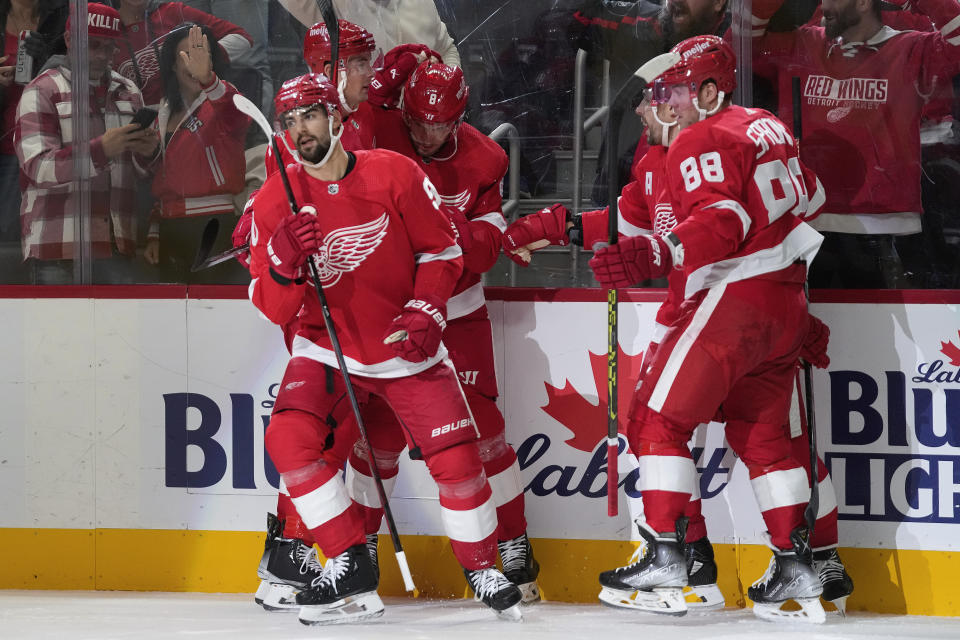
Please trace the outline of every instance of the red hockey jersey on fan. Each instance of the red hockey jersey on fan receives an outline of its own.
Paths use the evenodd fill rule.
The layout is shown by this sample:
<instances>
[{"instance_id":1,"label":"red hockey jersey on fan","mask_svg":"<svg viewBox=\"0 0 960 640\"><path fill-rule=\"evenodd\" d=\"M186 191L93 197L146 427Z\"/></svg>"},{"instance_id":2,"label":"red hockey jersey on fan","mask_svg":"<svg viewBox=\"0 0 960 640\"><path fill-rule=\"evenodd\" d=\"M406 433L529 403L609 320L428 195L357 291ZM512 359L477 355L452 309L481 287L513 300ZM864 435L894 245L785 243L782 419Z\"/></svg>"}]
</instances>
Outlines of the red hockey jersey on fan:
<instances>
[{"instance_id":1,"label":"red hockey jersey on fan","mask_svg":"<svg viewBox=\"0 0 960 640\"><path fill-rule=\"evenodd\" d=\"M399 110L376 110L377 144L382 148L391 149L415 160L437 188L444 206L458 211L470 221L471 238L464 253L464 271L448 304L447 311L449 321L467 315L485 305L481 275L492 267L499 255L502 235L507 226L502 213L502 183L509 164L506 154L501 147L469 124L462 123L457 130L457 146L453 155L425 160L414 151Z\"/></svg>"},{"instance_id":2,"label":"red hockey jersey on fan","mask_svg":"<svg viewBox=\"0 0 960 640\"><path fill-rule=\"evenodd\" d=\"M666 185L678 223L672 232L682 243L681 255L674 255L674 263L684 270L686 276L685 299L704 289L759 276L768 279L792 281L805 279L805 271L790 268L798 261L810 263L823 238L802 220L812 220L823 204L826 196L818 178L799 161L796 142L786 127L766 110L728 106L715 115L686 127L670 146L666 161Z\"/></svg>"},{"instance_id":3,"label":"red hockey jersey on fan","mask_svg":"<svg viewBox=\"0 0 960 640\"><path fill-rule=\"evenodd\" d=\"M157 105L163 96L162 80L159 76L159 53L166 35L182 23L189 22L209 26L219 42L210 45L220 44L231 61L251 48L253 41L249 34L241 28L229 22L179 2L165 2L161 4L151 0L145 10L143 20L123 27L123 36L118 40L113 62L113 69L135 83L142 90L144 105Z\"/></svg>"},{"instance_id":4,"label":"red hockey jersey on fan","mask_svg":"<svg viewBox=\"0 0 960 640\"><path fill-rule=\"evenodd\" d=\"M316 206L325 240L315 259L349 371L357 375L391 378L415 374L428 369L447 356L443 346L435 356L417 364L398 358L392 348L382 343L383 333L407 301L427 295L447 300L462 269L462 256L447 218L439 212L440 200L431 182L409 159L388 151L358 151L354 168L338 182L322 182L310 176L300 164L286 168L297 202ZM312 282L281 284L270 275L267 243L280 221L291 213L280 175L273 174L254 199L251 238L251 300L273 322L284 325L299 317L291 355L310 358L333 366L337 365Z\"/></svg>"},{"instance_id":5,"label":"red hockey jersey on fan","mask_svg":"<svg viewBox=\"0 0 960 640\"><path fill-rule=\"evenodd\" d=\"M793 123L791 78L799 75L802 81L802 160L822 178L828 198L816 226L821 230L854 233L914 233L920 231L921 194L920 139L919 123L923 107L939 85L949 80L960 57L960 6L953 0L915 0L920 10L931 17L941 32L903 32L884 27L866 43L850 43L828 40L822 27L808 25L787 33L764 33L762 27L754 32L762 35L754 40L754 53L778 66L779 116L787 123ZM752 6L756 16L771 14L782 3L778 0L765 0Z\"/></svg>"}]
</instances>

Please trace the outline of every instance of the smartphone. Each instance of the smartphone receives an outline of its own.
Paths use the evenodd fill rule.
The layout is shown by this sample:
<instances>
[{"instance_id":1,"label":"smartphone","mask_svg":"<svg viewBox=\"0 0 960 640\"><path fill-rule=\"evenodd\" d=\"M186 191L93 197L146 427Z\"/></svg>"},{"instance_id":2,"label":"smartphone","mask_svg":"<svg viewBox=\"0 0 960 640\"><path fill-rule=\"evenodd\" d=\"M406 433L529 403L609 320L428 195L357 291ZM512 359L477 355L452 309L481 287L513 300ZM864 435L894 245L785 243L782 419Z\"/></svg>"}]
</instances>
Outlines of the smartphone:
<instances>
[{"instance_id":1,"label":"smartphone","mask_svg":"<svg viewBox=\"0 0 960 640\"><path fill-rule=\"evenodd\" d=\"M138 125L141 130L150 127L157 118L158 112L154 109L145 107L138 110L134 115L130 123Z\"/></svg>"}]
</instances>

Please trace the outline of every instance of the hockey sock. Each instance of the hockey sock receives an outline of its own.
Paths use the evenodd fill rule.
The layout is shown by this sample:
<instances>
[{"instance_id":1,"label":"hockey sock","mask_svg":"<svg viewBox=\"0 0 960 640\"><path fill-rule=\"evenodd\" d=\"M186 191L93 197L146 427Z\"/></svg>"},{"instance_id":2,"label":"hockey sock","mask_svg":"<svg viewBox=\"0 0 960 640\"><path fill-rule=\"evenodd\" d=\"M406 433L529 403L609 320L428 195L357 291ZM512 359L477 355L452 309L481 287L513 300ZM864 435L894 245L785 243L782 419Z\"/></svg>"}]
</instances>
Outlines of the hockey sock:
<instances>
[{"instance_id":1,"label":"hockey sock","mask_svg":"<svg viewBox=\"0 0 960 640\"><path fill-rule=\"evenodd\" d=\"M477 442L481 461L491 489L497 514L498 526L497 538L502 541L514 539L526 531L527 525L524 512L525 508L523 489L518 462L515 452L505 439L505 433L501 433Z\"/></svg>"},{"instance_id":2,"label":"hockey sock","mask_svg":"<svg viewBox=\"0 0 960 640\"><path fill-rule=\"evenodd\" d=\"M425 460L432 476L438 485L442 521L454 554L465 569L474 570L493 567L496 561L497 524L496 513L491 490L484 474L475 443L471 442L457 445L430 455Z\"/></svg>"},{"instance_id":3,"label":"hockey sock","mask_svg":"<svg viewBox=\"0 0 960 640\"><path fill-rule=\"evenodd\" d=\"M346 471L346 483L348 492L364 522L365 533L371 534L379 531L384 513L374 479L366 456L365 443L358 440L350 455ZM374 455L385 493L389 499L394 487L398 470L400 452L387 451L374 449Z\"/></svg>"}]
</instances>

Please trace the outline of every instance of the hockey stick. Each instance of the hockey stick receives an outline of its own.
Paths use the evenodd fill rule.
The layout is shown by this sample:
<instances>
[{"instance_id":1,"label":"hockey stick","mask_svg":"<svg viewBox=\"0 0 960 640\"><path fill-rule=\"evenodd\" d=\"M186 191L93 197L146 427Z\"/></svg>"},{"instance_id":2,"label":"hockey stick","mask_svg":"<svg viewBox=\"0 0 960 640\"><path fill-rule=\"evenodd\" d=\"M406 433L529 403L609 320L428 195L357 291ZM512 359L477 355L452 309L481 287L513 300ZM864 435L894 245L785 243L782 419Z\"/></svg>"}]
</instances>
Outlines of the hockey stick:
<instances>
[{"instance_id":1,"label":"hockey stick","mask_svg":"<svg viewBox=\"0 0 960 640\"><path fill-rule=\"evenodd\" d=\"M339 23L334 9L332 5L332 0L316 0L324 22L327 27L331 48L331 82L334 87L338 87L339 47Z\"/></svg>"},{"instance_id":2,"label":"hockey stick","mask_svg":"<svg viewBox=\"0 0 960 640\"><path fill-rule=\"evenodd\" d=\"M191 268L191 272L197 272L227 261L249 251L249 244L245 244L223 252L214 256L210 257L198 264L195 262ZM201 257L198 251L198 259Z\"/></svg>"},{"instance_id":3,"label":"hockey stick","mask_svg":"<svg viewBox=\"0 0 960 640\"><path fill-rule=\"evenodd\" d=\"M608 224L609 244L616 244L618 240L618 186L616 176L618 158L619 128L630 101L655 78L680 61L680 56L675 53L666 53L652 58L639 68L624 84L610 104L606 135L606 159L608 170ZM619 452L618 421L618 351L619 347L618 328L618 290L614 288L608 291L607 301L608 355L607 401L608 405L607 428L607 503L608 517L618 516L618 467L617 460Z\"/></svg>"},{"instance_id":4,"label":"hockey stick","mask_svg":"<svg viewBox=\"0 0 960 640\"><path fill-rule=\"evenodd\" d=\"M804 390L806 397L805 412L810 454L810 481L811 495L804 513L808 527L810 539L812 538L819 507L819 474L815 427L814 402L812 379L812 367L810 363L803 362L804 382ZM792 97L794 138L799 142L802 136L802 124L801 77L792 77ZM809 291L805 280L804 291L809 315Z\"/></svg>"},{"instance_id":5,"label":"hockey stick","mask_svg":"<svg viewBox=\"0 0 960 640\"><path fill-rule=\"evenodd\" d=\"M195 272L217 263L206 264L209 256L217 237L219 229L219 220L216 218L211 218L203 229L199 246L192 266L190 271Z\"/></svg>"},{"instance_id":6,"label":"hockey stick","mask_svg":"<svg viewBox=\"0 0 960 640\"><path fill-rule=\"evenodd\" d=\"M325 326L330 339L345 386L348 398L362 438L369 443L366 429L355 394L323 287L318 274L316 265L312 257L308 261L308 266L321 308ZM367 446L367 460L382 505L401 574L407 591L414 591L415 587L404 553L372 449ZM233 101L238 110L252 118L263 130L270 141L279 166L279 172L289 203L292 213L296 214L299 210L282 158L277 139L265 117L255 104L241 94L234 94Z\"/></svg>"}]
</instances>

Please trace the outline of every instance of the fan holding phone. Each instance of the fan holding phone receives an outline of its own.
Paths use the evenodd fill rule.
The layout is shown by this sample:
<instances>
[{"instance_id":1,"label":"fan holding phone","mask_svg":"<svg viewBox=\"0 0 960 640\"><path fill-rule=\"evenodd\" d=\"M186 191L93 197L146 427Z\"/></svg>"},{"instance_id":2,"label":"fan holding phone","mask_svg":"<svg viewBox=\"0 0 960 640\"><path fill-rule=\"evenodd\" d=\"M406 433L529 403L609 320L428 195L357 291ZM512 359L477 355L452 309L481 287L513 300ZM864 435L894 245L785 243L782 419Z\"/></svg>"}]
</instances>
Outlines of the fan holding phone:
<instances>
[{"instance_id":1,"label":"fan holding phone","mask_svg":"<svg viewBox=\"0 0 960 640\"><path fill-rule=\"evenodd\" d=\"M157 200L152 215L145 256L149 263L159 265L159 279L164 282L197 282L202 278L222 279L225 273L215 270L206 274L189 274L202 229L212 217L221 217L221 227L232 228L235 223L234 195L244 190L246 171L244 145L249 118L234 108L232 97L238 89L221 78L228 64L227 57L209 27L186 23L171 31L164 40L159 59L159 72L164 86L164 97L159 106L157 125L161 135L160 153L155 162L151 191ZM230 237L225 237L215 250L229 248ZM143 114L141 122L150 120L148 113Z\"/></svg>"}]
</instances>

